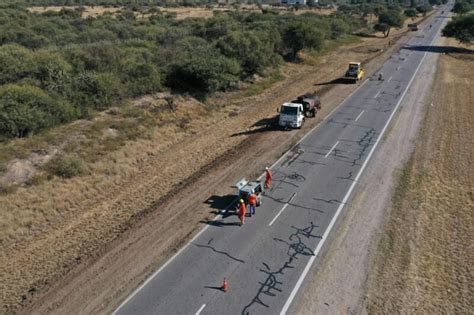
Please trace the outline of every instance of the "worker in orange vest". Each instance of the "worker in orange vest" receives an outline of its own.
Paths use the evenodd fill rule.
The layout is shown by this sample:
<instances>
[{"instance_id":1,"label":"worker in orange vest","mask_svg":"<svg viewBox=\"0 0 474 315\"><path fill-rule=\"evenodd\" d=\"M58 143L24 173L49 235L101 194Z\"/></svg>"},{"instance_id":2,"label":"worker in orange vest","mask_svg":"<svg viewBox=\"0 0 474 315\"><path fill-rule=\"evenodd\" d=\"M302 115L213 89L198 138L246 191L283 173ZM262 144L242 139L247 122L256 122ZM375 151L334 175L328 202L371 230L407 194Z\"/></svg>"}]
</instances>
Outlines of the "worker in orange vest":
<instances>
[{"instance_id":1,"label":"worker in orange vest","mask_svg":"<svg viewBox=\"0 0 474 315\"><path fill-rule=\"evenodd\" d=\"M245 203L243 199L240 199L239 204L239 213L240 225L243 225L245 222L245 218L247 210L246 207Z\"/></svg>"},{"instance_id":2,"label":"worker in orange vest","mask_svg":"<svg viewBox=\"0 0 474 315\"><path fill-rule=\"evenodd\" d=\"M249 197L248 202L249 200L249 208L250 216L254 215L255 213L257 201L257 197L255 193L253 192L252 192Z\"/></svg>"},{"instance_id":3,"label":"worker in orange vest","mask_svg":"<svg viewBox=\"0 0 474 315\"><path fill-rule=\"evenodd\" d=\"M267 166L265 170L266 175L265 184L265 189L269 189L272 183L272 173L271 171Z\"/></svg>"}]
</instances>

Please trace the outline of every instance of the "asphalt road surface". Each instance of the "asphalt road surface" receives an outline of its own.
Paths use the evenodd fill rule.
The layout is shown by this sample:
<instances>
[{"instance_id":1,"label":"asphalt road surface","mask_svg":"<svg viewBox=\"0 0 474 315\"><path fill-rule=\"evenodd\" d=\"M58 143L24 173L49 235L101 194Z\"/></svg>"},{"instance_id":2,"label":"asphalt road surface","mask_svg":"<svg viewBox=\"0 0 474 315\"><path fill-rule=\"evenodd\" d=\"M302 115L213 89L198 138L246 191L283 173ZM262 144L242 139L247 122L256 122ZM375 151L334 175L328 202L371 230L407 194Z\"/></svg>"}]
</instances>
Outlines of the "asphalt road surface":
<instances>
[{"instance_id":1,"label":"asphalt road surface","mask_svg":"<svg viewBox=\"0 0 474 315\"><path fill-rule=\"evenodd\" d=\"M274 180L272 188L265 195L262 206L257 208L256 215L246 220L246 224L240 228L238 218L233 211L227 211L208 223L200 233L124 301L114 313L120 314L284 314L291 311L292 302L311 267L349 198L352 191L396 111L432 43L447 19L443 18L439 11L429 20L432 25L418 31L418 35L409 41L405 48L396 53L386 62L381 70L384 80L379 82L377 75L362 82L360 87L318 126L304 137L302 141L273 165ZM229 282L229 290L226 294L220 288L225 277ZM448 13L451 5L442 8Z\"/></svg>"}]
</instances>

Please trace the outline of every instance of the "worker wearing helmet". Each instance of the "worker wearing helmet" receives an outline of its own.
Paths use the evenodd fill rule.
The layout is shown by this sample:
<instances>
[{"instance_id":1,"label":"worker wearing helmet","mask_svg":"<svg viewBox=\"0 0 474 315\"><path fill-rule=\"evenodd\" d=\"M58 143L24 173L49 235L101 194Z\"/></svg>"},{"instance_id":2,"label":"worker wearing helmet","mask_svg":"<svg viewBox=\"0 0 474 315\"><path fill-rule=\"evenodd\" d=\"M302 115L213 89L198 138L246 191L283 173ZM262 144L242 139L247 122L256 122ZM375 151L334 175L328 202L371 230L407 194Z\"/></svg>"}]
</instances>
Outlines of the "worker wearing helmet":
<instances>
[{"instance_id":1,"label":"worker wearing helmet","mask_svg":"<svg viewBox=\"0 0 474 315\"><path fill-rule=\"evenodd\" d=\"M243 199L240 199L239 202L239 213L240 225L243 225L245 222L245 218L247 210L246 207L245 203Z\"/></svg>"},{"instance_id":2,"label":"worker wearing helmet","mask_svg":"<svg viewBox=\"0 0 474 315\"><path fill-rule=\"evenodd\" d=\"M250 216L254 215L255 213L257 201L257 197L255 193L255 192L251 191L253 192L251 193L248 200L249 204L249 208Z\"/></svg>"},{"instance_id":3,"label":"worker wearing helmet","mask_svg":"<svg viewBox=\"0 0 474 315\"><path fill-rule=\"evenodd\" d=\"M266 175L265 184L265 189L269 189L271 187L272 181L272 174L271 170L267 167L265 169L265 177Z\"/></svg>"}]
</instances>

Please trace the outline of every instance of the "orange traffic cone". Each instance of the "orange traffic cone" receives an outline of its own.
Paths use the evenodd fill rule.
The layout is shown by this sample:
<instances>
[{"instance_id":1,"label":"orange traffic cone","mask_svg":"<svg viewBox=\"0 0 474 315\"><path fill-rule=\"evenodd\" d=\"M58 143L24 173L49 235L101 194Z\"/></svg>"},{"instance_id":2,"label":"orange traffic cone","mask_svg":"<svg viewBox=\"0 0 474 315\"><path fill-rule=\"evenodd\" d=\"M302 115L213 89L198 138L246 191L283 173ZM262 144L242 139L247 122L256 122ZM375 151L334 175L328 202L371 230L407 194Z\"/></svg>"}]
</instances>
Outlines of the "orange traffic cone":
<instances>
[{"instance_id":1,"label":"orange traffic cone","mask_svg":"<svg viewBox=\"0 0 474 315\"><path fill-rule=\"evenodd\" d=\"M222 287L222 290L225 292L229 291L228 290L228 283L225 277L224 280Z\"/></svg>"}]
</instances>

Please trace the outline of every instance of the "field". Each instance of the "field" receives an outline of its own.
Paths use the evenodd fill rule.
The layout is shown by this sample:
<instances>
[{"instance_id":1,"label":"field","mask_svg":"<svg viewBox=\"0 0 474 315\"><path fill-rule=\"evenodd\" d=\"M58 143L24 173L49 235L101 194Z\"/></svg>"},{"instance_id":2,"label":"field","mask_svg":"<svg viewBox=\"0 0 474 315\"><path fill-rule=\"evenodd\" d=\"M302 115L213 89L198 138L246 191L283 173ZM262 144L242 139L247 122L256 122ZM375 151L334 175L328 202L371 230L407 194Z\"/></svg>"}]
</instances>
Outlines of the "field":
<instances>
[{"instance_id":1,"label":"field","mask_svg":"<svg viewBox=\"0 0 474 315\"><path fill-rule=\"evenodd\" d=\"M166 7L159 8L161 12L175 15L178 20L189 18L212 18L215 12L229 12L237 10L232 6L216 6L214 7ZM114 14L120 12L122 8L95 6L85 6L82 16L83 18L99 16L105 13L109 13ZM323 8L313 9L300 9L296 11L283 7L276 7L275 9L281 14L293 13L297 15L303 14L309 12L326 15L333 13L336 9L327 9ZM39 7L29 7L30 12L42 13L49 11L59 11L63 9L72 9L75 7L65 6L55 6ZM264 5L260 8L256 5L241 5L239 9L246 12L261 12L262 10L271 6ZM135 13L138 17L142 16L138 13Z\"/></svg>"},{"instance_id":2,"label":"field","mask_svg":"<svg viewBox=\"0 0 474 315\"><path fill-rule=\"evenodd\" d=\"M368 313L445 313L468 314L474 311L474 294L472 266L474 255L472 244L474 237L474 148L472 144L474 140L474 79L472 75L474 68L474 52L458 45L454 40L445 39L445 46L441 47L441 53L433 92L414 153L399 177L389 218L380 242L368 291Z\"/></svg>"},{"instance_id":3,"label":"field","mask_svg":"<svg viewBox=\"0 0 474 315\"><path fill-rule=\"evenodd\" d=\"M136 99L121 108L113 107L94 116L49 130L36 137L13 140L2 146L0 160L12 178L28 177L32 180L0 196L0 204L6 206L1 213L1 245L0 267L4 310L13 311L50 292L51 299L41 300L45 313L56 307L60 313L76 313L83 310L85 300L92 312L102 312L107 298L117 298L140 281L146 272L173 252L201 225L199 221L213 216L207 200L211 195L226 196L234 191L229 187L237 177L254 175L286 149L303 133L322 120L355 86L332 84L344 71L350 59L364 62L368 74L373 73L398 45L387 46L389 40L396 40L405 32L401 30L386 38L365 38L361 40L350 36L337 42L332 42L323 54L303 53L301 63L286 63L280 71L274 71L265 78L254 77L255 84L244 83L239 91L219 94L203 103L187 96L174 96L170 103L168 94L156 94ZM298 133L282 133L269 127L279 104L312 89L322 94L324 107L319 116ZM78 176L68 179L58 177L46 178L40 173L32 177L28 174L57 152L87 160L87 168ZM78 285L62 289L65 275L72 277L66 283L74 283L76 273L96 262L106 253L114 252L117 248L119 255L99 260L105 265L84 273ZM135 253L129 235L135 235L138 241L154 241L154 250L149 253ZM166 201L179 197L181 192L185 205L176 209L164 206ZM240 156L240 152L248 150L252 142L258 158ZM204 186L192 186L204 175L208 176ZM154 222L153 231L140 229L148 222ZM120 277L105 277L114 270L124 274ZM185 194L190 192L200 195L194 201ZM222 165L232 170L226 172L217 172Z\"/></svg>"}]
</instances>

